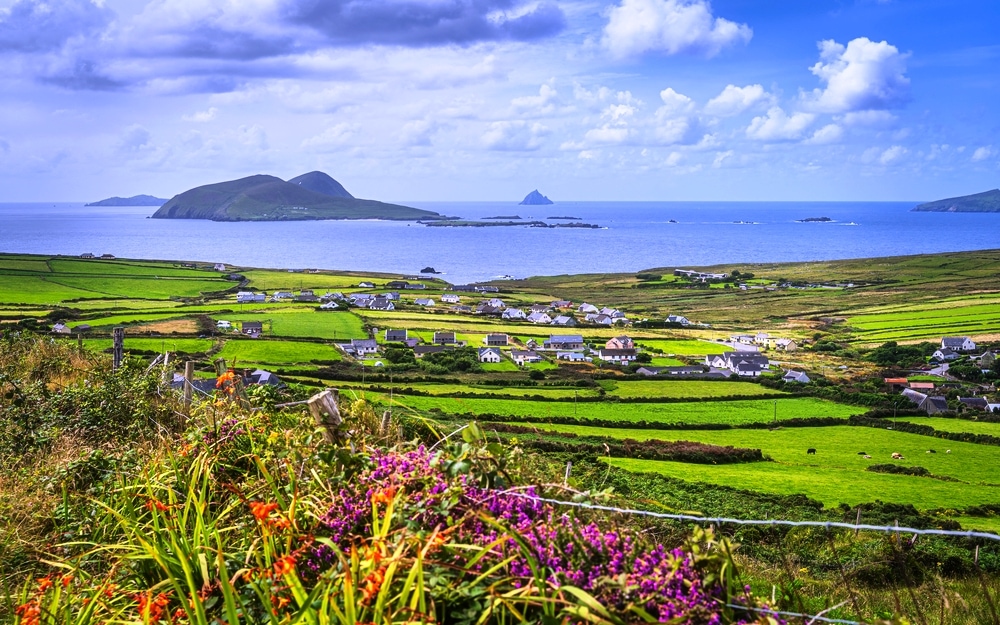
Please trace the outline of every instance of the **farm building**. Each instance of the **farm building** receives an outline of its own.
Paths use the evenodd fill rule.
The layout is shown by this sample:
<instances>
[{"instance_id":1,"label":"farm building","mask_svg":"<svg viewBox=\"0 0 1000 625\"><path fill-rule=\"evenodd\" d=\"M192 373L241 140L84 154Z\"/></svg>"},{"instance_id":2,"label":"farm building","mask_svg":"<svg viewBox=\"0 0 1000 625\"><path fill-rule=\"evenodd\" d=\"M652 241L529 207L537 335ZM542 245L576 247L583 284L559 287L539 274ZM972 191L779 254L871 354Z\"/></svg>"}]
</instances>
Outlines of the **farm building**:
<instances>
[{"instance_id":1,"label":"farm building","mask_svg":"<svg viewBox=\"0 0 1000 625\"><path fill-rule=\"evenodd\" d=\"M502 360L502 356L499 348L487 347L478 349L478 358L480 363L500 363Z\"/></svg>"}]
</instances>

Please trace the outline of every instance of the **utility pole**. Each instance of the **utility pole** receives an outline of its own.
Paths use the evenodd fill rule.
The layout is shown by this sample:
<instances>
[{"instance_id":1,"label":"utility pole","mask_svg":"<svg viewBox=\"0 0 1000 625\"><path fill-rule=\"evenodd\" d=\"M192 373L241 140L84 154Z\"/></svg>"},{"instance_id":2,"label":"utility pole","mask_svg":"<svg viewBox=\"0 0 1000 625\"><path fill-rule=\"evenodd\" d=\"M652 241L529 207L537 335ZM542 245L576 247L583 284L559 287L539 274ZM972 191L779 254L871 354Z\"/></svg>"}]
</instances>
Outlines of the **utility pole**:
<instances>
[{"instance_id":1,"label":"utility pole","mask_svg":"<svg viewBox=\"0 0 1000 625\"><path fill-rule=\"evenodd\" d=\"M774 400L774 422L776 425L777 419L777 400Z\"/></svg>"}]
</instances>

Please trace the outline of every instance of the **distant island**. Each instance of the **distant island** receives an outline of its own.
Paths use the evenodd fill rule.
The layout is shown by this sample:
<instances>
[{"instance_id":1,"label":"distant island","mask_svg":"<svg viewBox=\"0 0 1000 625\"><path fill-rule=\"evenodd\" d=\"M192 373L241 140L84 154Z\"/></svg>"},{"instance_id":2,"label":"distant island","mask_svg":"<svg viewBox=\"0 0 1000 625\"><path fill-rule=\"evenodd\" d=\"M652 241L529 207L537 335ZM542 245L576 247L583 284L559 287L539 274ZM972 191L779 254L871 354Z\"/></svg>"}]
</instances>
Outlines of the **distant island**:
<instances>
[{"instance_id":1,"label":"distant island","mask_svg":"<svg viewBox=\"0 0 1000 625\"><path fill-rule=\"evenodd\" d=\"M555 203L549 199L549 198L543 195L536 189L527 195L518 205L550 205Z\"/></svg>"},{"instance_id":2,"label":"distant island","mask_svg":"<svg viewBox=\"0 0 1000 625\"><path fill-rule=\"evenodd\" d=\"M481 219L488 220L522 220L523 218L517 214L512 216L496 216L484 217Z\"/></svg>"},{"instance_id":3,"label":"distant island","mask_svg":"<svg viewBox=\"0 0 1000 625\"><path fill-rule=\"evenodd\" d=\"M799 223L822 222L830 222L835 221L828 217L811 217L803 219L795 220Z\"/></svg>"},{"instance_id":4,"label":"distant island","mask_svg":"<svg viewBox=\"0 0 1000 625\"><path fill-rule=\"evenodd\" d=\"M287 181L268 175L255 175L244 178L196 187L175 196L160 207L151 217L159 219L206 219L216 221L282 221L372 219L407 221L443 219L442 215L435 212L405 206L355 198L338 182L323 172L314 171Z\"/></svg>"},{"instance_id":5,"label":"distant island","mask_svg":"<svg viewBox=\"0 0 1000 625\"><path fill-rule=\"evenodd\" d=\"M543 221L483 221L465 220L439 219L439 220L428 222L421 221L422 225L437 227L508 227L517 226L537 228L574 228L597 229L603 227L595 224L579 223L567 223L549 224Z\"/></svg>"},{"instance_id":6,"label":"distant island","mask_svg":"<svg viewBox=\"0 0 1000 625\"><path fill-rule=\"evenodd\" d=\"M546 219L553 220L581 220L581 218L572 216L551 216Z\"/></svg>"},{"instance_id":7,"label":"distant island","mask_svg":"<svg viewBox=\"0 0 1000 625\"><path fill-rule=\"evenodd\" d=\"M1000 212L1000 189L995 189L990 191L964 196L945 199L921 204L911 210L918 212L969 212L992 213Z\"/></svg>"},{"instance_id":8,"label":"distant island","mask_svg":"<svg viewBox=\"0 0 1000 625\"><path fill-rule=\"evenodd\" d=\"M132 197L124 198L116 196L95 202L85 204L85 206L108 207L114 207L161 206L169 200L147 195L141 194Z\"/></svg>"}]
</instances>

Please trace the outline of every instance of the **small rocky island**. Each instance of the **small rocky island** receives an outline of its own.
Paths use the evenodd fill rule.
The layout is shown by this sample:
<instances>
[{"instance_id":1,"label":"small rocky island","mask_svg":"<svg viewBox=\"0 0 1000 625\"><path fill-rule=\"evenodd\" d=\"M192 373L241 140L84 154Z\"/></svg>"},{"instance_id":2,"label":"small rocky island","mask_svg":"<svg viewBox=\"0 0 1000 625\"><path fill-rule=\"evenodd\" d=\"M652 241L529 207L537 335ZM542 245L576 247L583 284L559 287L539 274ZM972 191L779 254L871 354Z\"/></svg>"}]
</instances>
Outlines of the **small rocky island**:
<instances>
[{"instance_id":1,"label":"small rocky island","mask_svg":"<svg viewBox=\"0 0 1000 625\"><path fill-rule=\"evenodd\" d=\"M422 274L439 274L442 272L437 271L434 267L428 266L420 270L421 275Z\"/></svg>"},{"instance_id":2,"label":"small rocky island","mask_svg":"<svg viewBox=\"0 0 1000 625\"><path fill-rule=\"evenodd\" d=\"M323 172L311 172L287 181L268 175L259 175L197 187L174 196L151 216L156 219L206 219L216 221L284 221L374 219L404 221L444 219L439 213L405 206L355 198L338 182Z\"/></svg>"},{"instance_id":3,"label":"small rocky island","mask_svg":"<svg viewBox=\"0 0 1000 625\"><path fill-rule=\"evenodd\" d=\"M917 212L964 212L995 213L1000 212L1000 189L995 189L990 191L964 196L945 199L921 204L911 210Z\"/></svg>"},{"instance_id":4,"label":"small rocky island","mask_svg":"<svg viewBox=\"0 0 1000 625\"><path fill-rule=\"evenodd\" d=\"M796 222L801 223L811 223L815 222L820 223L833 222L834 220L828 217L813 217L802 219L796 220Z\"/></svg>"},{"instance_id":5,"label":"small rocky island","mask_svg":"<svg viewBox=\"0 0 1000 625\"><path fill-rule=\"evenodd\" d=\"M510 216L496 216L484 217L481 219L488 220L505 220L509 221L514 220L522 220L523 218L518 215L512 215Z\"/></svg>"},{"instance_id":6,"label":"small rocky island","mask_svg":"<svg viewBox=\"0 0 1000 625\"><path fill-rule=\"evenodd\" d=\"M518 226L536 228L572 228L599 229L603 227L595 224L581 223L562 223L550 224L543 221L484 221L449 219L440 219L433 221L418 221L424 225L434 227L507 227Z\"/></svg>"},{"instance_id":7,"label":"small rocky island","mask_svg":"<svg viewBox=\"0 0 1000 625\"><path fill-rule=\"evenodd\" d=\"M553 220L581 220L583 219L579 217L569 216L551 216L546 219Z\"/></svg>"},{"instance_id":8,"label":"small rocky island","mask_svg":"<svg viewBox=\"0 0 1000 625\"><path fill-rule=\"evenodd\" d=\"M549 198L543 195L536 189L527 195L518 205L550 205L555 203L549 199Z\"/></svg>"},{"instance_id":9,"label":"small rocky island","mask_svg":"<svg viewBox=\"0 0 1000 625\"><path fill-rule=\"evenodd\" d=\"M85 204L85 206L92 207L138 207L153 206L160 207L168 201L167 199L158 198L150 195L142 194L125 198L116 196L95 202Z\"/></svg>"}]
</instances>

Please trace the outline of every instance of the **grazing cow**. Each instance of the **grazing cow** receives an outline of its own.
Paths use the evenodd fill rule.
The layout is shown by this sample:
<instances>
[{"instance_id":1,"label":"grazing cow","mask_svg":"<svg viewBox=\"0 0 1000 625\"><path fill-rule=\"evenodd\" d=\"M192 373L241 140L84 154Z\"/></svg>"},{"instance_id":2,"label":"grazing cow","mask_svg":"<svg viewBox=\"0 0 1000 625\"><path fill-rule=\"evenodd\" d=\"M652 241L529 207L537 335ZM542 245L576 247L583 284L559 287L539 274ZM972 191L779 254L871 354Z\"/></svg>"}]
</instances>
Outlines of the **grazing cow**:
<instances>
[{"instance_id":1,"label":"grazing cow","mask_svg":"<svg viewBox=\"0 0 1000 625\"><path fill-rule=\"evenodd\" d=\"M949 449L944 453L949 454L951 453L951 450Z\"/></svg>"},{"instance_id":2,"label":"grazing cow","mask_svg":"<svg viewBox=\"0 0 1000 625\"><path fill-rule=\"evenodd\" d=\"M871 456L866 454L866 455L863 456L864 459L871 459Z\"/></svg>"},{"instance_id":3,"label":"grazing cow","mask_svg":"<svg viewBox=\"0 0 1000 625\"><path fill-rule=\"evenodd\" d=\"M897 460L905 459L903 455L897 452L893 452L891 455L892 459Z\"/></svg>"},{"instance_id":4,"label":"grazing cow","mask_svg":"<svg viewBox=\"0 0 1000 625\"><path fill-rule=\"evenodd\" d=\"M816 449L814 448L808 448L806 453L815 455L816 453Z\"/></svg>"},{"instance_id":5,"label":"grazing cow","mask_svg":"<svg viewBox=\"0 0 1000 625\"><path fill-rule=\"evenodd\" d=\"M859 451L857 454L857 455L861 455L863 456L867 455L867 452L863 451Z\"/></svg>"},{"instance_id":6,"label":"grazing cow","mask_svg":"<svg viewBox=\"0 0 1000 625\"><path fill-rule=\"evenodd\" d=\"M935 454L937 453L936 450L930 449L925 453L931 454Z\"/></svg>"}]
</instances>

